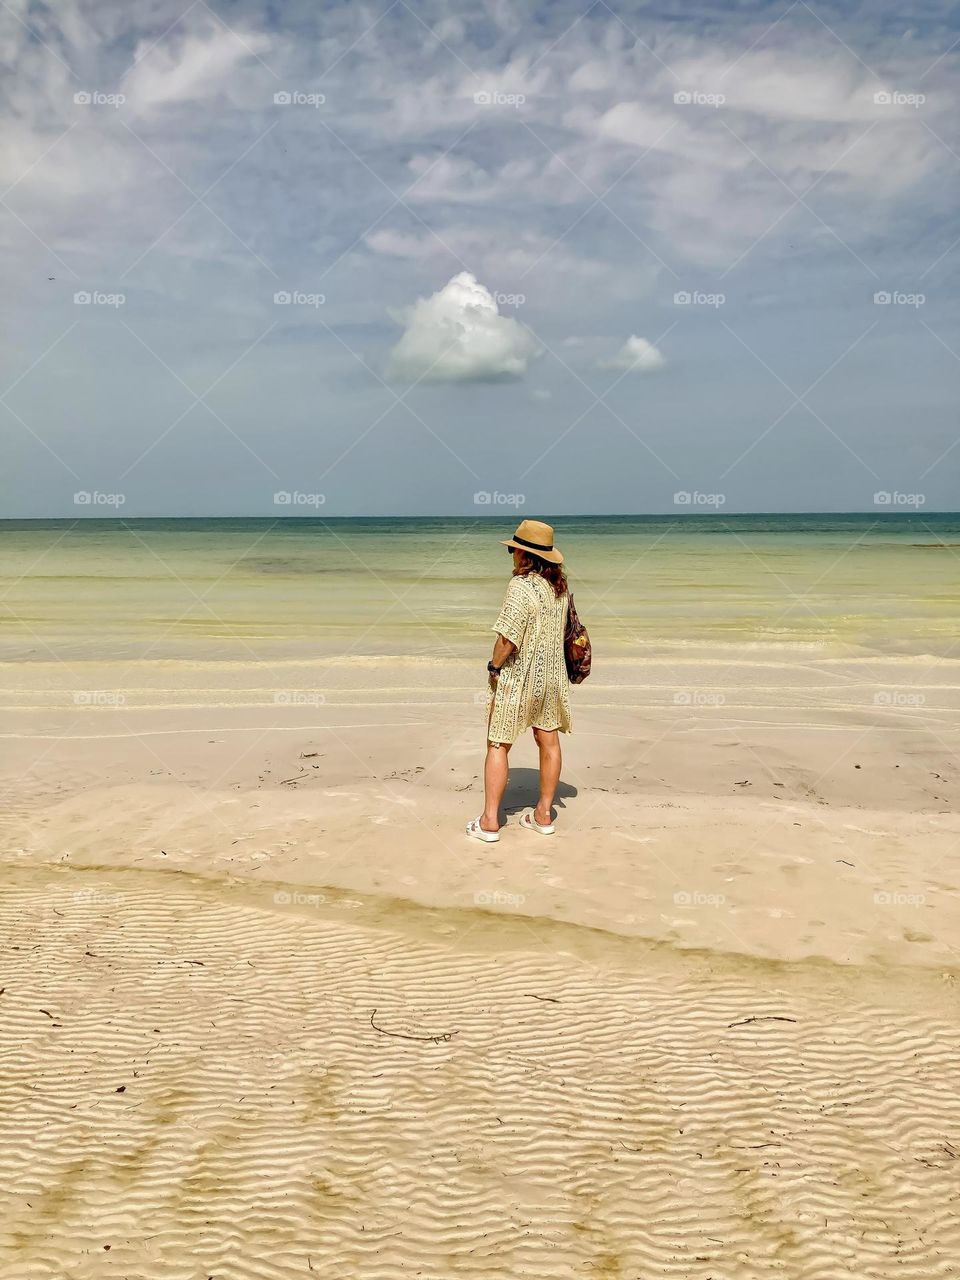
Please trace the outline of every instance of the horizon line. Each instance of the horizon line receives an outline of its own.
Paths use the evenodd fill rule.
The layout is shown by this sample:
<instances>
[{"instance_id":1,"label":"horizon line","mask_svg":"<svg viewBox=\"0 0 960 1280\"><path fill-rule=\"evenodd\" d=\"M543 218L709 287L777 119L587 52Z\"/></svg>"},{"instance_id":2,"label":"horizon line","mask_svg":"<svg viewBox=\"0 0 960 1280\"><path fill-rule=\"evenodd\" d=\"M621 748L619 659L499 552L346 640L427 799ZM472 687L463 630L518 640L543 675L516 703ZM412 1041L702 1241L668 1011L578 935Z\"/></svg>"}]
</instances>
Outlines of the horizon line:
<instances>
[{"instance_id":1,"label":"horizon line","mask_svg":"<svg viewBox=\"0 0 960 1280\"><path fill-rule=\"evenodd\" d=\"M0 525L50 521L84 523L114 523L121 524L154 520L259 520L279 522L298 522L321 523L334 520L414 520L441 519L501 521L508 513L468 515L460 512L412 515L392 513L375 514L361 513L333 515L267 515L263 514L175 515L168 514L127 516L117 514L81 515L10 516L0 517ZM798 516L831 517L854 516L893 517L942 516L960 516L960 511L942 510L796 510L774 511L753 510L721 511L706 509L692 509L684 511L557 513L551 518L558 520L572 519L703 518L721 520L729 516L761 516L765 517Z\"/></svg>"}]
</instances>

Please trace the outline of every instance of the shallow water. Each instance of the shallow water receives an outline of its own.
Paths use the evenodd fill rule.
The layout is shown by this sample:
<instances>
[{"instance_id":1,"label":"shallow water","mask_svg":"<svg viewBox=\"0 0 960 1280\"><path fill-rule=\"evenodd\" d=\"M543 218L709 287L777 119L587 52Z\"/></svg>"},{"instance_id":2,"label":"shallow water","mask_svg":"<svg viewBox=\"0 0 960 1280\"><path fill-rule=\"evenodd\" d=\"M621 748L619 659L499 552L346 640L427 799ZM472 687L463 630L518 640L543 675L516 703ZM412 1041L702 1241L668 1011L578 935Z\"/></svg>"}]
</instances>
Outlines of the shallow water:
<instances>
[{"instance_id":1,"label":"shallow water","mask_svg":"<svg viewBox=\"0 0 960 1280\"><path fill-rule=\"evenodd\" d=\"M511 566L497 540L511 534L513 521L508 519L283 519L15 521L0 523L0 634L6 659L42 661L57 657L221 659L248 661L262 654L459 655L472 651L494 618ZM557 543L563 548L580 611L607 657L684 652L702 645L769 646L836 655L952 655L957 640L960 600L956 570L960 547L960 515L914 514L627 517L571 517L557 521Z\"/></svg>"}]
</instances>

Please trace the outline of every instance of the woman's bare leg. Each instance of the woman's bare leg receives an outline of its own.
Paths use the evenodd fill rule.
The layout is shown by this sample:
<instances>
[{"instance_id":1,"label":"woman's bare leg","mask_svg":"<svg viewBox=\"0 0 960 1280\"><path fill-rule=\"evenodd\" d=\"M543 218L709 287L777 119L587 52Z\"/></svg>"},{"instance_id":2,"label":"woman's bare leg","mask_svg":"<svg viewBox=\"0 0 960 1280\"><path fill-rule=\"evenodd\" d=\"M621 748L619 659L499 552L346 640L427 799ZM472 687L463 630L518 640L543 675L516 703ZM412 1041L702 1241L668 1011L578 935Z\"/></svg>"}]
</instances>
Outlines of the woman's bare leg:
<instances>
[{"instance_id":1,"label":"woman's bare leg","mask_svg":"<svg viewBox=\"0 0 960 1280\"><path fill-rule=\"evenodd\" d=\"M533 733L539 749L539 784L540 788L539 799L534 811L534 819L540 825L545 826L551 824L553 801L560 777L562 765L562 757L558 730L548 731L534 728Z\"/></svg>"},{"instance_id":2,"label":"woman's bare leg","mask_svg":"<svg viewBox=\"0 0 960 1280\"><path fill-rule=\"evenodd\" d=\"M508 756L511 743L495 744L488 741L484 769L485 806L480 824L482 830L493 832L500 830L499 815L500 806L506 787L509 773Z\"/></svg>"}]
</instances>

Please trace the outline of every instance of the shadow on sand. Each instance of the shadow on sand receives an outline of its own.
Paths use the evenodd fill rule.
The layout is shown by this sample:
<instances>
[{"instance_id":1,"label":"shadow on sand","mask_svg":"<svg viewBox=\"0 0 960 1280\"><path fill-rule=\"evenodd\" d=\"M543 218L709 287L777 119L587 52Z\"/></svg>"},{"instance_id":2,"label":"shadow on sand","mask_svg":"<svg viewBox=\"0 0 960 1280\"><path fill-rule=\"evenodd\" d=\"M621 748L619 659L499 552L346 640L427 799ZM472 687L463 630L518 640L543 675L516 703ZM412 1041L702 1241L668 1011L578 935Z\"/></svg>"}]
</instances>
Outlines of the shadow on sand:
<instances>
[{"instance_id":1,"label":"shadow on sand","mask_svg":"<svg viewBox=\"0 0 960 1280\"><path fill-rule=\"evenodd\" d=\"M539 795L539 775L537 769L529 767L511 767L508 783L501 806L502 810L508 817L536 805ZM561 779L558 786L554 802L554 809L566 809L565 800L578 795L577 788Z\"/></svg>"}]
</instances>

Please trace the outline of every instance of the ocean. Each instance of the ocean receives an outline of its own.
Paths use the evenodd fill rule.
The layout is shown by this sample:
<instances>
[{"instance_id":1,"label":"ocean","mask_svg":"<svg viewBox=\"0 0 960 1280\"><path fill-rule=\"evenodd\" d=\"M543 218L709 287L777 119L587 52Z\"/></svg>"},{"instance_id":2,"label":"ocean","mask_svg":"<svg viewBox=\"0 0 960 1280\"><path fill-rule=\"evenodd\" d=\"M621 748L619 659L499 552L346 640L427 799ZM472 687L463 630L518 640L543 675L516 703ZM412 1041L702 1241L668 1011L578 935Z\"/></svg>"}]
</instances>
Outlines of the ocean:
<instances>
[{"instance_id":1,"label":"ocean","mask_svg":"<svg viewBox=\"0 0 960 1280\"><path fill-rule=\"evenodd\" d=\"M0 522L0 584L3 655L6 661L236 659L346 655L358 659L414 654L462 657L485 645L511 566L498 540L509 536L516 522L512 513L496 518L437 518L45 520ZM554 521L577 604L599 651L609 657L660 654L709 647L779 646L830 655L952 655L958 642L960 514L849 514L845 515L722 515L557 517Z\"/></svg>"}]
</instances>

